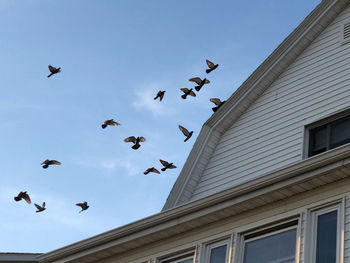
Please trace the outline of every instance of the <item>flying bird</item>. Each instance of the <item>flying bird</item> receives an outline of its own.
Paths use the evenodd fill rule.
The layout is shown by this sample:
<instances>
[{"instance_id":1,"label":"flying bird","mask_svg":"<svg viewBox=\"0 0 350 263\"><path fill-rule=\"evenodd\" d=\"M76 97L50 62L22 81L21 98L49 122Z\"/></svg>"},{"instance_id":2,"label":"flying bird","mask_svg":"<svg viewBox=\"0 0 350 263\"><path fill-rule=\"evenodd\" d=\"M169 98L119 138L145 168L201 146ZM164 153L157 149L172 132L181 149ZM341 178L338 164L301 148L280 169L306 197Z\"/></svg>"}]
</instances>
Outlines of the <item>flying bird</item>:
<instances>
[{"instance_id":1,"label":"flying bird","mask_svg":"<svg viewBox=\"0 0 350 263\"><path fill-rule=\"evenodd\" d=\"M135 150L136 150L141 146L140 143L140 142L144 142L147 140L143 137L139 137L135 138L134 136L131 136L123 140L126 142L132 142L134 144L131 148Z\"/></svg>"},{"instance_id":2,"label":"flying bird","mask_svg":"<svg viewBox=\"0 0 350 263\"><path fill-rule=\"evenodd\" d=\"M82 210L78 212L81 213L83 211L88 209L90 207L88 206L86 201L85 201L81 203L78 203L75 205L81 207Z\"/></svg>"},{"instance_id":3,"label":"flying bird","mask_svg":"<svg viewBox=\"0 0 350 263\"><path fill-rule=\"evenodd\" d=\"M48 78L55 74L59 73L60 71L61 73L60 67L58 68L56 68L50 65L48 66L50 73L47 77L48 77Z\"/></svg>"},{"instance_id":4,"label":"flying bird","mask_svg":"<svg viewBox=\"0 0 350 263\"><path fill-rule=\"evenodd\" d=\"M224 103L226 102L224 101L222 101L218 98L211 98L210 101L214 103L214 104L218 106L212 108L213 112L216 112L223 104Z\"/></svg>"},{"instance_id":5,"label":"flying bird","mask_svg":"<svg viewBox=\"0 0 350 263\"><path fill-rule=\"evenodd\" d=\"M48 159L46 160L42 163L40 164L43 165L42 168L46 169L51 165L60 165L62 164L58 161L54 160L48 160Z\"/></svg>"},{"instance_id":6,"label":"flying bird","mask_svg":"<svg viewBox=\"0 0 350 263\"><path fill-rule=\"evenodd\" d=\"M179 89L185 93L182 95L181 96L182 99L187 99L185 98L189 95L193 97L196 97L196 95L191 87L191 89L184 88Z\"/></svg>"},{"instance_id":7,"label":"flying bird","mask_svg":"<svg viewBox=\"0 0 350 263\"><path fill-rule=\"evenodd\" d=\"M121 124L119 123L118 123L112 119L108 120L104 121L105 122L101 125L104 130L108 125L111 126L118 126Z\"/></svg>"},{"instance_id":8,"label":"flying bird","mask_svg":"<svg viewBox=\"0 0 350 263\"><path fill-rule=\"evenodd\" d=\"M46 209L45 206L46 205L44 201L41 207L40 205L39 205L35 203L34 204L37 209L36 213L37 211L37 213L40 212L44 211Z\"/></svg>"},{"instance_id":9,"label":"flying bird","mask_svg":"<svg viewBox=\"0 0 350 263\"><path fill-rule=\"evenodd\" d=\"M161 102L163 98L166 91L160 91L162 90L158 91L158 92L155 98L154 99L155 101L158 97Z\"/></svg>"},{"instance_id":10,"label":"flying bird","mask_svg":"<svg viewBox=\"0 0 350 263\"><path fill-rule=\"evenodd\" d=\"M156 168L152 167L153 168L149 168L143 173L146 175L151 172L158 174L160 174L160 173Z\"/></svg>"},{"instance_id":11,"label":"flying bird","mask_svg":"<svg viewBox=\"0 0 350 263\"><path fill-rule=\"evenodd\" d=\"M160 170L165 171L167 169L171 169L178 168L172 164L174 163L169 163L166 161L160 159L161 164L165 167Z\"/></svg>"},{"instance_id":12,"label":"flying bird","mask_svg":"<svg viewBox=\"0 0 350 263\"><path fill-rule=\"evenodd\" d=\"M196 91L200 91L200 90L203 86L204 85L210 83L210 81L209 80L205 78L202 81L202 79L198 77L194 77L196 78L192 78L188 80L194 82L198 84L198 86L195 86Z\"/></svg>"},{"instance_id":13,"label":"flying bird","mask_svg":"<svg viewBox=\"0 0 350 263\"><path fill-rule=\"evenodd\" d=\"M23 199L29 204L31 204L31 201L29 196L26 191L25 192L21 192L15 197L14 198L15 201L19 201Z\"/></svg>"},{"instance_id":14,"label":"flying bird","mask_svg":"<svg viewBox=\"0 0 350 263\"><path fill-rule=\"evenodd\" d=\"M220 64L216 64L216 65L212 62L208 60L206 60L207 66L208 64L209 69L206 69L206 72L207 74L216 69L219 65Z\"/></svg>"},{"instance_id":15,"label":"flying bird","mask_svg":"<svg viewBox=\"0 0 350 263\"><path fill-rule=\"evenodd\" d=\"M189 132L187 129L180 125L178 126L180 130L184 135L186 137L184 141L185 142L189 139L190 139L193 133L193 131Z\"/></svg>"}]
</instances>

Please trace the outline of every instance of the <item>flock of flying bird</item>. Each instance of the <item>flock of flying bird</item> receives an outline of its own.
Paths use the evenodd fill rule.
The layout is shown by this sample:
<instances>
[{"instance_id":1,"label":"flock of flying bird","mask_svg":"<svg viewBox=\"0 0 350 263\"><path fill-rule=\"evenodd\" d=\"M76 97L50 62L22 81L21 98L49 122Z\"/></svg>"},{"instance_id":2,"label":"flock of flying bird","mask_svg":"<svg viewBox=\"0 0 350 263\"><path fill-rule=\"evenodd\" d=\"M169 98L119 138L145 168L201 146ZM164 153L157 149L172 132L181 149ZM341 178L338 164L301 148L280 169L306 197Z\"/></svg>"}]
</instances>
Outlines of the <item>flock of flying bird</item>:
<instances>
[{"instance_id":1,"label":"flock of flying bird","mask_svg":"<svg viewBox=\"0 0 350 263\"><path fill-rule=\"evenodd\" d=\"M139 137L131 136L124 139L125 142L129 142L133 143L132 149L136 150L140 148L141 145L140 142L144 142L147 140L141 136ZM189 79L189 81L194 82L198 85L194 87L198 93L204 85L211 83L207 78L202 79L198 77ZM25 200L28 204L31 204L31 200L29 196L26 191L22 192L22 190L18 195L14 197L14 200L17 201ZM185 94L181 95L181 99L186 99L188 95L196 98L196 95L192 88L189 89L185 88L181 88L181 91ZM164 172L168 169L172 169L177 168L174 164L160 159L160 162L163 166L160 171ZM190 139L193 134L193 131L189 132L187 129L180 125L178 127L185 137L184 143L185 142ZM61 165L61 162L54 160L50 160L46 159L42 164L42 168L47 169L51 165ZM210 101L217 105L211 109L215 112L226 102L216 98L211 98ZM121 124L112 119L104 121L104 122L101 126L103 130L108 126L118 126ZM208 60L206 60L207 65L209 68L205 70L207 74L216 69L220 65L215 64ZM56 68L50 65L48 66L50 73L47 77L48 78L57 73L61 72L61 67ZM81 208L79 213L90 208L86 201L79 203L75 204ZM162 101L166 91L159 90L153 100L157 100ZM37 213L45 210L47 205L43 201L42 205L34 204L37 209ZM153 167L147 169L144 173L146 175L152 172L153 173L160 174L159 170Z\"/></svg>"}]
</instances>

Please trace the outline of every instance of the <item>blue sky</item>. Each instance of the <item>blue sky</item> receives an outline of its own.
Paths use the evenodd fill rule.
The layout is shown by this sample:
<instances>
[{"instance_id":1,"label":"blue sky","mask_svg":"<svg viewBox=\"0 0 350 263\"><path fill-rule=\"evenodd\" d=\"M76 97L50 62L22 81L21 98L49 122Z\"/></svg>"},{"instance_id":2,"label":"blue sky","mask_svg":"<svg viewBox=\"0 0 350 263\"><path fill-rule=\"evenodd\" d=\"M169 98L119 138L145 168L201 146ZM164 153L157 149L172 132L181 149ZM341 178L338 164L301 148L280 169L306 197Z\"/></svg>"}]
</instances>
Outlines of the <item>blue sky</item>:
<instances>
[{"instance_id":1,"label":"blue sky","mask_svg":"<svg viewBox=\"0 0 350 263\"><path fill-rule=\"evenodd\" d=\"M0 161L1 173L0 196L0 252L47 252L153 214L160 211L189 153L202 125L212 115L209 97L228 98L236 89L306 16L320 1L295 0L291 1L271 0L234 1L230 0L128 1L32 0L24 1L0 0L0 88ZM207 77L212 81L198 93L196 98L180 99L180 88L193 87L188 78L205 76L207 58L221 65ZM34 202L47 204L47 210L37 214L33 205L12 200L21 191L27 191ZM152 166L160 168L159 158L173 162L178 168L160 174L143 175L143 171ZM135 152L123 139L131 135L144 137L148 140ZM178 128L179 124L194 131L194 136L185 144ZM60 160L63 164L43 170L39 164L46 159ZM102 122L112 117L122 125L101 130ZM62 72L47 79L49 64L62 67ZM90 205L89 210L79 214L75 203L87 200ZM159 89L167 91L161 103L152 100Z\"/></svg>"}]
</instances>

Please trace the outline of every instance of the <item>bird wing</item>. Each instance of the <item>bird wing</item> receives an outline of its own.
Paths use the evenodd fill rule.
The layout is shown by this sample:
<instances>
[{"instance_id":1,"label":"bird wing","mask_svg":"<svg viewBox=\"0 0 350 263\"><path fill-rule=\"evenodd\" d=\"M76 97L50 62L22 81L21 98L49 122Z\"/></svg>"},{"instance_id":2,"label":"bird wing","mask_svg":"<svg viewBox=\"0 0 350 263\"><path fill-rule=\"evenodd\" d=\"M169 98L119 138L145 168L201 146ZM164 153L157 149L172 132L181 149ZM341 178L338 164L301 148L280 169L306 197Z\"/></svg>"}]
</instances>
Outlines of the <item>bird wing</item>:
<instances>
[{"instance_id":1,"label":"bird wing","mask_svg":"<svg viewBox=\"0 0 350 263\"><path fill-rule=\"evenodd\" d=\"M172 165L168 168L172 169L177 168L176 166Z\"/></svg>"},{"instance_id":2,"label":"bird wing","mask_svg":"<svg viewBox=\"0 0 350 263\"><path fill-rule=\"evenodd\" d=\"M145 142L147 140L143 137L139 137L140 142Z\"/></svg>"},{"instance_id":3,"label":"bird wing","mask_svg":"<svg viewBox=\"0 0 350 263\"><path fill-rule=\"evenodd\" d=\"M186 93L189 91L187 88L181 88L180 90Z\"/></svg>"},{"instance_id":4,"label":"bird wing","mask_svg":"<svg viewBox=\"0 0 350 263\"><path fill-rule=\"evenodd\" d=\"M161 92L159 96L160 100L161 102L164 96L165 92L165 91L159 91Z\"/></svg>"},{"instance_id":5,"label":"bird wing","mask_svg":"<svg viewBox=\"0 0 350 263\"><path fill-rule=\"evenodd\" d=\"M189 131L185 128L182 126L180 125L178 126L182 133L187 137L189 135Z\"/></svg>"},{"instance_id":6,"label":"bird wing","mask_svg":"<svg viewBox=\"0 0 350 263\"><path fill-rule=\"evenodd\" d=\"M35 207L39 210L43 209L42 208L41 206L35 203L34 202Z\"/></svg>"},{"instance_id":7,"label":"bird wing","mask_svg":"<svg viewBox=\"0 0 350 263\"><path fill-rule=\"evenodd\" d=\"M84 205L84 203L77 203L76 206L78 206L82 208Z\"/></svg>"},{"instance_id":8,"label":"bird wing","mask_svg":"<svg viewBox=\"0 0 350 263\"><path fill-rule=\"evenodd\" d=\"M112 121L111 124L113 126L119 126L121 124L116 122L117 121Z\"/></svg>"},{"instance_id":9,"label":"bird wing","mask_svg":"<svg viewBox=\"0 0 350 263\"><path fill-rule=\"evenodd\" d=\"M211 82L207 79L206 78L204 83L207 84Z\"/></svg>"},{"instance_id":10,"label":"bird wing","mask_svg":"<svg viewBox=\"0 0 350 263\"><path fill-rule=\"evenodd\" d=\"M130 136L130 137L124 139L125 142L131 142L136 143L136 138L134 136Z\"/></svg>"},{"instance_id":11,"label":"bird wing","mask_svg":"<svg viewBox=\"0 0 350 263\"><path fill-rule=\"evenodd\" d=\"M166 167L167 166L170 164L166 161L160 159L161 164Z\"/></svg>"},{"instance_id":12,"label":"bird wing","mask_svg":"<svg viewBox=\"0 0 350 263\"><path fill-rule=\"evenodd\" d=\"M201 78L197 77L194 78L192 78L188 80L196 83L199 85L200 85L202 81Z\"/></svg>"},{"instance_id":13,"label":"bird wing","mask_svg":"<svg viewBox=\"0 0 350 263\"><path fill-rule=\"evenodd\" d=\"M41 164L41 165L46 164L47 164L48 160L46 160L42 163Z\"/></svg>"},{"instance_id":14,"label":"bird wing","mask_svg":"<svg viewBox=\"0 0 350 263\"><path fill-rule=\"evenodd\" d=\"M50 65L48 67L50 72L53 73L58 70L54 67Z\"/></svg>"},{"instance_id":15,"label":"bird wing","mask_svg":"<svg viewBox=\"0 0 350 263\"><path fill-rule=\"evenodd\" d=\"M55 160L51 160L51 164L56 165L61 165L61 162Z\"/></svg>"},{"instance_id":16,"label":"bird wing","mask_svg":"<svg viewBox=\"0 0 350 263\"><path fill-rule=\"evenodd\" d=\"M27 193L23 193L22 196L23 199L29 204L31 204L31 201L29 195Z\"/></svg>"},{"instance_id":17,"label":"bird wing","mask_svg":"<svg viewBox=\"0 0 350 263\"><path fill-rule=\"evenodd\" d=\"M220 99L218 98L212 98L209 100L218 106L222 103Z\"/></svg>"},{"instance_id":18,"label":"bird wing","mask_svg":"<svg viewBox=\"0 0 350 263\"><path fill-rule=\"evenodd\" d=\"M151 170L149 171L159 174L161 173L155 168L154 167L150 168Z\"/></svg>"},{"instance_id":19,"label":"bird wing","mask_svg":"<svg viewBox=\"0 0 350 263\"><path fill-rule=\"evenodd\" d=\"M194 91L192 91L188 94L191 96L196 97L196 95Z\"/></svg>"},{"instance_id":20,"label":"bird wing","mask_svg":"<svg viewBox=\"0 0 350 263\"><path fill-rule=\"evenodd\" d=\"M46 204L47 203L43 202L42 207L45 208Z\"/></svg>"},{"instance_id":21,"label":"bird wing","mask_svg":"<svg viewBox=\"0 0 350 263\"><path fill-rule=\"evenodd\" d=\"M214 63L208 60L206 60L206 62L209 68L211 68L211 69L215 67Z\"/></svg>"}]
</instances>

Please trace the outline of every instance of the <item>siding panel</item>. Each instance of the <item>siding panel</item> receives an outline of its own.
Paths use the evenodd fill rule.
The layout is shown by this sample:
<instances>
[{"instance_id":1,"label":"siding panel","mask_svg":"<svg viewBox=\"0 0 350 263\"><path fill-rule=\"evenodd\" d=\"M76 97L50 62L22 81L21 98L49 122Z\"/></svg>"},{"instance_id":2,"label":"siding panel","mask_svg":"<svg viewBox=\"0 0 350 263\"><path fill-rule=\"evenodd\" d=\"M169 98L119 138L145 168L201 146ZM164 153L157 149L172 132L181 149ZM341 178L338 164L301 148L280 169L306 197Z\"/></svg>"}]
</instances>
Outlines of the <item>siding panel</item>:
<instances>
[{"instance_id":1,"label":"siding panel","mask_svg":"<svg viewBox=\"0 0 350 263\"><path fill-rule=\"evenodd\" d=\"M216 145L210 145L213 152L200 178L191 200L195 200L223 190L246 181L251 180L274 170L293 163L302 160L304 131L306 125L345 108L350 107L350 44L341 45L339 35L340 26L343 21L350 18L350 7L344 10L280 76L239 118L221 137Z\"/></svg>"}]
</instances>

